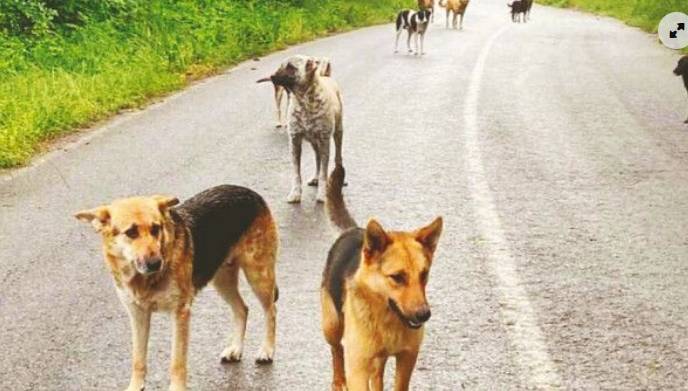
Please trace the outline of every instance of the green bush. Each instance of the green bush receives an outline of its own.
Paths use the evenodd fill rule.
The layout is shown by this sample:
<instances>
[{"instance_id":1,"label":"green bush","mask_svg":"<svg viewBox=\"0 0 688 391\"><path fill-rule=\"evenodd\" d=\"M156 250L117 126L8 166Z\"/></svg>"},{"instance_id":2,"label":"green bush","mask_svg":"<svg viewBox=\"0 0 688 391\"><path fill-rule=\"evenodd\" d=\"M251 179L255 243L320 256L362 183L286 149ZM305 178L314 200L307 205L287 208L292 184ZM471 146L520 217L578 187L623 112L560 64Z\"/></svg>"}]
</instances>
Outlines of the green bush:
<instances>
[{"instance_id":1,"label":"green bush","mask_svg":"<svg viewBox=\"0 0 688 391\"><path fill-rule=\"evenodd\" d=\"M40 142L112 114L123 108L139 106L151 98L183 87L189 80L207 75L244 59L332 32L391 20L399 8L413 6L413 0L55 0L0 0L0 168L23 164L35 151Z\"/></svg>"},{"instance_id":2,"label":"green bush","mask_svg":"<svg viewBox=\"0 0 688 391\"><path fill-rule=\"evenodd\" d=\"M550 5L562 7L573 7L609 16L615 17L631 25L639 27L649 32L656 32L658 24L662 17L671 12L677 11L688 12L688 0L535 0L538 2L546 5Z\"/></svg>"}]
</instances>

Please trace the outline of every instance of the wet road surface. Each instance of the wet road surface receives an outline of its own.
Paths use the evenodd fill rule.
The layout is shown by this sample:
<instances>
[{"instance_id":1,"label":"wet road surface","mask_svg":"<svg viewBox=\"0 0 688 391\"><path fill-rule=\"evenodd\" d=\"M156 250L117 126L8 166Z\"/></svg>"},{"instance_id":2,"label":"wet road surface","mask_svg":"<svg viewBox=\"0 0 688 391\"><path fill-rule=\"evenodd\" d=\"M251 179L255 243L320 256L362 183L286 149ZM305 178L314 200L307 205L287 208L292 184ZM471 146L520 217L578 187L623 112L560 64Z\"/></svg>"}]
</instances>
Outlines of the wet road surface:
<instances>
[{"instance_id":1,"label":"wet road surface","mask_svg":"<svg viewBox=\"0 0 688 391\"><path fill-rule=\"evenodd\" d=\"M412 229L443 214L446 227L431 274L428 295L434 309L411 388L422 390L619 389L688 389L688 128L682 125L686 104L682 83L670 73L678 56L658 45L653 37L609 19L569 11L534 7L531 24L511 24L503 1L484 0L470 4L463 31L446 31L442 15L428 33L424 58L392 53L394 32L388 24L321 40L243 64L137 113L125 114L67 146L38 159L35 166L0 177L0 384L7 390L124 390L129 378L129 328L100 255L98 236L71 217L72 212L132 194L168 193L184 198L218 183L240 184L257 190L267 199L281 227L277 350L274 365L262 368L253 364L263 333L262 313L244 283L241 290L251 309L243 363L223 366L218 360L231 328L229 309L209 287L198 296L193 309L189 365L191 390L327 390L331 376L329 351L319 329L319 284L326 253L335 235L309 187L298 207L286 203L291 171L286 134L275 129L271 88L253 82L271 72L286 55L300 53L329 57L344 94L344 160L348 173L347 202L360 224L373 215L389 228ZM153 316L147 390L167 389L171 327L166 315ZM304 148L304 176L313 172L310 148Z\"/></svg>"}]
</instances>

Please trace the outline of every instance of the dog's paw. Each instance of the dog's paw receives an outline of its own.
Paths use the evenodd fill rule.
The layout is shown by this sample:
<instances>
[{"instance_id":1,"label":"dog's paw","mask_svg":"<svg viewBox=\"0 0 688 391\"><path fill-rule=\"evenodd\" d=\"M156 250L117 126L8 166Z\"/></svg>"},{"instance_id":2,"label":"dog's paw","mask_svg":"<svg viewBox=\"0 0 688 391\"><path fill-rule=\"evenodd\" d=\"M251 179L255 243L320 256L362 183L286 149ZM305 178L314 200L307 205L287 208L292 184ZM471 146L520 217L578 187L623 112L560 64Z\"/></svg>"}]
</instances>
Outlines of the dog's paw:
<instances>
[{"instance_id":1,"label":"dog's paw","mask_svg":"<svg viewBox=\"0 0 688 391\"><path fill-rule=\"evenodd\" d=\"M299 190L293 189L289 194L287 197L287 202L290 203L300 203L301 201L301 191Z\"/></svg>"},{"instance_id":2,"label":"dog's paw","mask_svg":"<svg viewBox=\"0 0 688 391\"><path fill-rule=\"evenodd\" d=\"M684 122L684 124L688 124L688 120L687 118Z\"/></svg>"},{"instance_id":3,"label":"dog's paw","mask_svg":"<svg viewBox=\"0 0 688 391\"><path fill-rule=\"evenodd\" d=\"M281 129L283 126L283 125L279 123L275 125L276 130L277 129Z\"/></svg>"},{"instance_id":4,"label":"dog's paw","mask_svg":"<svg viewBox=\"0 0 688 391\"><path fill-rule=\"evenodd\" d=\"M224 364L232 363L236 363L241 361L242 353L242 347L230 346L223 351L221 355L221 363Z\"/></svg>"},{"instance_id":5,"label":"dog's paw","mask_svg":"<svg viewBox=\"0 0 688 391\"><path fill-rule=\"evenodd\" d=\"M318 178L312 178L308 183L307 182L308 186L317 186L318 184Z\"/></svg>"},{"instance_id":6,"label":"dog's paw","mask_svg":"<svg viewBox=\"0 0 688 391\"><path fill-rule=\"evenodd\" d=\"M326 199L326 191L325 186L320 186L319 188L318 186L318 191L316 197L316 201L319 203L324 203Z\"/></svg>"},{"instance_id":7,"label":"dog's paw","mask_svg":"<svg viewBox=\"0 0 688 391\"><path fill-rule=\"evenodd\" d=\"M255 361L257 365L265 365L272 364L273 361L274 349L271 349L264 347L260 349L262 350L258 356Z\"/></svg>"},{"instance_id":8,"label":"dog's paw","mask_svg":"<svg viewBox=\"0 0 688 391\"><path fill-rule=\"evenodd\" d=\"M186 391L187 389L186 385L184 384L170 384L169 389L169 391Z\"/></svg>"},{"instance_id":9,"label":"dog's paw","mask_svg":"<svg viewBox=\"0 0 688 391\"><path fill-rule=\"evenodd\" d=\"M144 385L131 385L124 391L144 391L145 388Z\"/></svg>"}]
</instances>

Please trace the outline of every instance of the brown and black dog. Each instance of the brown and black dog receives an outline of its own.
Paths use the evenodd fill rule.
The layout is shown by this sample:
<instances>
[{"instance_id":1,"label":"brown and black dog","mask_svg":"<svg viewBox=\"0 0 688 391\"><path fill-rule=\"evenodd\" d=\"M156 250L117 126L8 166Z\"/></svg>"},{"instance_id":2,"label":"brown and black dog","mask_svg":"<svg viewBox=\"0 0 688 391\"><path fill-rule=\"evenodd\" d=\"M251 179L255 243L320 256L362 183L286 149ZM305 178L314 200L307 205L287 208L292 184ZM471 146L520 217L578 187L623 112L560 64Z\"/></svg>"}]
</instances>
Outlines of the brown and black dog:
<instances>
[{"instance_id":1,"label":"brown and black dog","mask_svg":"<svg viewBox=\"0 0 688 391\"><path fill-rule=\"evenodd\" d=\"M688 92L688 55L681 57L676 67L673 72L677 76L682 76L683 81L687 92ZM683 122L688 124L688 118Z\"/></svg>"},{"instance_id":2,"label":"brown and black dog","mask_svg":"<svg viewBox=\"0 0 688 391\"><path fill-rule=\"evenodd\" d=\"M384 367L390 355L396 358L395 391L408 390L411 377L424 335L423 325L430 317L430 308L426 298L425 290L434 253L442 231L442 219L438 218L429 225L414 231L387 231L375 220L370 220L365 228L359 228L347 210L343 198L344 168L338 165L329 178L326 207L331 220L342 232L329 251L321 288L322 326L325 339L331 346L333 370L332 389L354 391L383 390Z\"/></svg>"},{"instance_id":3,"label":"brown and black dog","mask_svg":"<svg viewBox=\"0 0 688 391\"><path fill-rule=\"evenodd\" d=\"M129 314L132 332L132 373L128 391L143 391L147 366L147 346L152 312L161 311L172 313L174 321L174 333L170 371L170 390L186 390L187 371L186 367L191 307L195 294L211 282L219 294L231 307L234 314L235 328L231 343L222 353L222 362L238 361L241 357L248 309L238 291L238 273L241 268L265 311L267 333L262 348L256 362L271 363L274 355L277 289L275 281L275 265L279 243L276 225L267 205L260 195L243 187L223 185L202 192L177 207L178 199L166 196L136 197L117 200L107 205L76 213L75 217L91 223L101 235L104 258L110 270L118 296Z\"/></svg>"}]
</instances>

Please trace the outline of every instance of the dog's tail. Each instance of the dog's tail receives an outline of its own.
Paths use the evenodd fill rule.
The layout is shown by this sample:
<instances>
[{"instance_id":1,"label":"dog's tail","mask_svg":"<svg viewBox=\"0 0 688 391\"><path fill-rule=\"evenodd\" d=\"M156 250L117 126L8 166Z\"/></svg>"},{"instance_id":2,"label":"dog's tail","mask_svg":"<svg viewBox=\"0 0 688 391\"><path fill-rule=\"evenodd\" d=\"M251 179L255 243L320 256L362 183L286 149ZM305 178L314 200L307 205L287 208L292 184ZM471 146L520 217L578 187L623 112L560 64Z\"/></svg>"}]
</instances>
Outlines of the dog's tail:
<instances>
[{"instance_id":1,"label":"dog's tail","mask_svg":"<svg viewBox=\"0 0 688 391\"><path fill-rule=\"evenodd\" d=\"M272 81L271 77L267 77L260 79L256 81L256 83L271 82L272 82Z\"/></svg>"},{"instance_id":2,"label":"dog's tail","mask_svg":"<svg viewBox=\"0 0 688 391\"><path fill-rule=\"evenodd\" d=\"M326 204L326 210L329 218L333 225L337 227L341 232L357 226L356 222L350 214L343 199L342 189L344 185L345 173L344 167L341 165L337 165L329 177L327 185Z\"/></svg>"}]
</instances>

